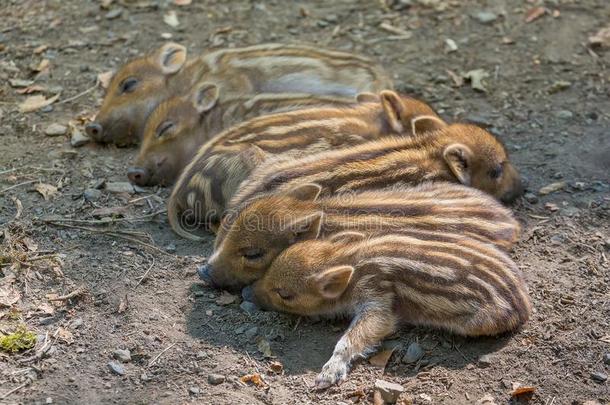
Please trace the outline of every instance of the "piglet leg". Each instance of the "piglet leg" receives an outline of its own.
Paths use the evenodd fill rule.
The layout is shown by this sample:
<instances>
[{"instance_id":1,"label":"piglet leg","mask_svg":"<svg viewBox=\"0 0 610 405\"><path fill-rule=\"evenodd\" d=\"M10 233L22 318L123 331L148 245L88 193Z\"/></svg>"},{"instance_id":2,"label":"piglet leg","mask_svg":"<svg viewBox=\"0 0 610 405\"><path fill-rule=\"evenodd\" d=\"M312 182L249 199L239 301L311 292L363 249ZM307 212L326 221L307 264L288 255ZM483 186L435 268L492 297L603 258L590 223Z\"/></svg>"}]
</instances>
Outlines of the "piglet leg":
<instances>
[{"instance_id":1,"label":"piglet leg","mask_svg":"<svg viewBox=\"0 0 610 405\"><path fill-rule=\"evenodd\" d=\"M345 380L350 367L351 362L359 356L363 356L384 338L394 332L396 328L397 320L395 315L391 311L377 307L378 308L367 308L357 315L352 321L348 329L335 346L332 356L323 367L321 372L317 377L315 381L315 389L324 389Z\"/></svg>"}]
</instances>

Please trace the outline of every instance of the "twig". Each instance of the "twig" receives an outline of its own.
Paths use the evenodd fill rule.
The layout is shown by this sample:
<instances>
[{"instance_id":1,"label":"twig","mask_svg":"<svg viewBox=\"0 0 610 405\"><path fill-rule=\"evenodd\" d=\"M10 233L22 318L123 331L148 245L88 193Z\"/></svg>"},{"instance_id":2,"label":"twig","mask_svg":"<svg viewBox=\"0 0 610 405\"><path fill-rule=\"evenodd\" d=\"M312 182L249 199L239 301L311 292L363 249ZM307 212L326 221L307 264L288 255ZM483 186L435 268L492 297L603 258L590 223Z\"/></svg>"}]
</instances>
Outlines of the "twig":
<instances>
[{"instance_id":1,"label":"twig","mask_svg":"<svg viewBox=\"0 0 610 405\"><path fill-rule=\"evenodd\" d=\"M67 103L75 100L91 92L97 88L98 87L98 83L96 80L96 83L91 87L81 92L76 95L64 100L62 100L56 103L56 105Z\"/></svg>"},{"instance_id":2,"label":"twig","mask_svg":"<svg viewBox=\"0 0 610 405\"><path fill-rule=\"evenodd\" d=\"M293 331L297 331L296 330L300 324L302 317L300 316L297 320L297 321L294 327L293 326Z\"/></svg>"},{"instance_id":3,"label":"twig","mask_svg":"<svg viewBox=\"0 0 610 405\"><path fill-rule=\"evenodd\" d=\"M48 298L49 301L66 301L84 294L88 291L87 290L83 285L75 290L65 295L56 297L54 298Z\"/></svg>"},{"instance_id":4,"label":"twig","mask_svg":"<svg viewBox=\"0 0 610 405\"><path fill-rule=\"evenodd\" d=\"M45 335L45 340L43 344L39 350L32 356L27 358L18 360L19 363L22 364L28 363L39 359L43 357L46 352L52 347L52 343L49 339L49 334L47 331Z\"/></svg>"},{"instance_id":5,"label":"twig","mask_svg":"<svg viewBox=\"0 0 610 405\"><path fill-rule=\"evenodd\" d=\"M6 188L2 190L0 190L0 194L2 194L6 192L19 187L25 185L37 182L39 180L30 180L32 181L28 181L17 184Z\"/></svg>"},{"instance_id":6,"label":"twig","mask_svg":"<svg viewBox=\"0 0 610 405\"><path fill-rule=\"evenodd\" d=\"M84 220L78 219L64 218L42 219L43 221L56 222L65 222L79 224L101 225L105 225L113 223L122 222L136 222L143 221L156 216L167 212L166 208L146 215L135 217L126 218L122 218L95 220Z\"/></svg>"},{"instance_id":7,"label":"twig","mask_svg":"<svg viewBox=\"0 0 610 405\"><path fill-rule=\"evenodd\" d=\"M0 175L5 175L3 174L11 173L19 169L15 168L11 168L13 169L9 169L2 171L0 171Z\"/></svg>"},{"instance_id":8,"label":"twig","mask_svg":"<svg viewBox=\"0 0 610 405\"><path fill-rule=\"evenodd\" d=\"M11 390L4 394L3 395L1 399L5 399L10 395L14 393L22 388L26 386L30 383L30 381L29 379L25 381L25 382Z\"/></svg>"},{"instance_id":9,"label":"twig","mask_svg":"<svg viewBox=\"0 0 610 405\"><path fill-rule=\"evenodd\" d=\"M155 263L155 260L153 256L151 256L152 260L152 262L151 264L144 274L139 280L132 290L135 291L137 287L141 284L153 267Z\"/></svg>"},{"instance_id":10,"label":"twig","mask_svg":"<svg viewBox=\"0 0 610 405\"><path fill-rule=\"evenodd\" d=\"M148 365L148 367L151 367L161 356L162 355L178 343L179 342L175 342L160 352Z\"/></svg>"},{"instance_id":11,"label":"twig","mask_svg":"<svg viewBox=\"0 0 610 405\"><path fill-rule=\"evenodd\" d=\"M23 206L21 201L16 197L12 197L12 201L15 203L16 207L16 213L14 218L12 219L15 220L19 219L23 211Z\"/></svg>"}]
</instances>

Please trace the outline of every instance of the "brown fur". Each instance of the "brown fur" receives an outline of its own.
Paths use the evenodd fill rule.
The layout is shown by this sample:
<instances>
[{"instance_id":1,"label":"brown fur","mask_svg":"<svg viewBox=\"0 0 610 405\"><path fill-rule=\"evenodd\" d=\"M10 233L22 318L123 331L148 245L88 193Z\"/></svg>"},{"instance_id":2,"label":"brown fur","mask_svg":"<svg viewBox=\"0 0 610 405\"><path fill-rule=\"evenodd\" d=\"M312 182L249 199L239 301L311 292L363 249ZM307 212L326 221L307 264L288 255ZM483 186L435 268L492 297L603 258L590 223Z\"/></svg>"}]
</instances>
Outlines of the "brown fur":
<instances>
[{"instance_id":1,"label":"brown fur","mask_svg":"<svg viewBox=\"0 0 610 405\"><path fill-rule=\"evenodd\" d=\"M411 121L420 114L435 115L432 109L424 103L389 91L383 91L377 101L359 103L351 107L331 107L301 110L259 117L225 131L203 146L182 173L175 186L168 203L168 216L173 229L181 236L196 240L200 238L186 231L183 218L189 218L193 227L198 221L206 225L216 225L224 212L227 203L237 190L239 183L245 179L257 165L268 157L281 155L288 159L304 155L362 143L390 135L411 135ZM396 132L397 127L404 132Z\"/></svg>"},{"instance_id":2,"label":"brown fur","mask_svg":"<svg viewBox=\"0 0 610 405\"><path fill-rule=\"evenodd\" d=\"M363 91L377 91L394 87L385 72L368 58L351 54L298 45L266 44L243 48L217 50L187 61L187 49L179 44L169 43L147 55L133 60L122 66L114 76L96 119L101 131L87 130L97 141L121 144L139 143L143 136L144 124L149 114L164 100L173 96L186 94L196 83L205 81L223 85L224 94L219 95L221 99L238 95L265 93L303 93L352 97ZM127 93L121 89L128 79L137 83Z\"/></svg>"},{"instance_id":3,"label":"brown fur","mask_svg":"<svg viewBox=\"0 0 610 405\"><path fill-rule=\"evenodd\" d=\"M313 240L295 244L286 250L276 259L262 278L244 292L244 298L250 298L261 307L302 315L327 315L346 314L354 319L316 380L316 388L325 388L346 378L351 361L371 350L385 337L395 332L400 322L441 328L466 336L495 335L516 329L528 320L531 310L531 306L525 283L517 266L505 253L493 245L452 232L441 227L434 232L431 238L424 234L389 234L372 238L353 232L335 235L334 240Z\"/></svg>"},{"instance_id":4,"label":"brown fur","mask_svg":"<svg viewBox=\"0 0 610 405\"><path fill-rule=\"evenodd\" d=\"M308 94L276 93L266 93L253 96L242 96L217 102L211 110L198 111L196 93L185 96L176 96L165 101L156 108L147 120L143 139L134 166L144 171L147 175L137 178L130 177L131 181L141 186L162 185L172 185L180 173L196 153L200 146L226 128L245 120L266 114L312 107L316 106L347 105L356 103L354 99L326 96L313 96Z\"/></svg>"},{"instance_id":5,"label":"brown fur","mask_svg":"<svg viewBox=\"0 0 610 405\"><path fill-rule=\"evenodd\" d=\"M225 288L240 288L260 278L266 271L273 260L285 249L296 242L320 237L325 238L338 232L356 231L371 235L402 232L440 232L439 237L448 232L465 235L508 250L519 237L520 227L510 211L488 195L474 189L451 183L438 182L424 184L414 187L398 187L391 189L351 193L323 198L319 197L321 187L314 184L305 184L289 191L264 197L229 212L219 230L214 250L206 266L206 274L212 284Z\"/></svg>"},{"instance_id":6,"label":"brown fur","mask_svg":"<svg viewBox=\"0 0 610 405\"><path fill-rule=\"evenodd\" d=\"M288 190L300 184L312 182L322 186L323 195L352 191L381 188L395 184L415 184L425 181L440 180L457 182L480 189L503 201L510 201L522 192L521 182L518 174L510 162L502 144L490 133L474 125L452 124L435 131L408 138L385 138L337 151L330 151L299 159L278 159L263 165L252 173L244 182L230 203L229 208L237 206L262 195Z\"/></svg>"}]
</instances>

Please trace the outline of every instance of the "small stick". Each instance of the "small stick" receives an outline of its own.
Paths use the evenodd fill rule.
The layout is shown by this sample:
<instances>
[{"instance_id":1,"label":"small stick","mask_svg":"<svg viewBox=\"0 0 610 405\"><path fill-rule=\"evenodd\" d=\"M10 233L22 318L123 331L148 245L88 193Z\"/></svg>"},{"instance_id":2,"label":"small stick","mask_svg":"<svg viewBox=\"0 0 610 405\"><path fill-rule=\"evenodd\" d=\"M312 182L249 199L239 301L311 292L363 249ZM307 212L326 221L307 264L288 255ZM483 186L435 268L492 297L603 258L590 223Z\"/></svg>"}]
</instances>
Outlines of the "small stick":
<instances>
[{"instance_id":1,"label":"small stick","mask_svg":"<svg viewBox=\"0 0 610 405\"><path fill-rule=\"evenodd\" d=\"M149 363L148 367L151 367L161 356L162 355L170 349L177 344L177 341L166 348L162 351Z\"/></svg>"},{"instance_id":2,"label":"small stick","mask_svg":"<svg viewBox=\"0 0 610 405\"><path fill-rule=\"evenodd\" d=\"M23 211L23 207L22 203L18 198L14 197L12 197L12 201L15 203L16 207L16 213L14 218L12 219L15 220L19 219Z\"/></svg>"},{"instance_id":3,"label":"small stick","mask_svg":"<svg viewBox=\"0 0 610 405\"><path fill-rule=\"evenodd\" d=\"M0 171L0 175L1 175L13 172L19 169L17 168L11 168L13 169L9 169L2 171Z\"/></svg>"},{"instance_id":4,"label":"small stick","mask_svg":"<svg viewBox=\"0 0 610 405\"><path fill-rule=\"evenodd\" d=\"M65 295L56 297L54 298L49 298L49 301L66 301L76 297L84 294L87 290L83 285L75 290Z\"/></svg>"},{"instance_id":5,"label":"small stick","mask_svg":"<svg viewBox=\"0 0 610 405\"><path fill-rule=\"evenodd\" d=\"M297 331L296 330L298 327L301 321L302 317L300 316L297 320L297 321L294 327L293 326L293 331Z\"/></svg>"},{"instance_id":6,"label":"small stick","mask_svg":"<svg viewBox=\"0 0 610 405\"><path fill-rule=\"evenodd\" d=\"M28 379L22 384L18 386L4 394L3 395L1 399L5 399L10 395L14 393L22 388L26 386L30 383L30 380Z\"/></svg>"},{"instance_id":7,"label":"small stick","mask_svg":"<svg viewBox=\"0 0 610 405\"><path fill-rule=\"evenodd\" d=\"M67 103L75 100L91 92L95 89L97 88L98 84L97 80L96 83L91 87L81 92L76 95L64 100L60 101L56 103L57 105Z\"/></svg>"},{"instance_id":8,"label":"small stick","mask_svg":"<svg viewBox=\"0 0 610 405\"><path fill-rule=\"evenodd\" d=\"M151 256L152 260L152 262L151 264L144 274L139 280L137 284L133 287L132 291L135 291L137 287L141 284L153 267L155 263L155 260L153 256Z\"/></svg>"},{"instance_id":9,"label":"small stick","mask_svg":"<svg viewBox=\"0 0 610 405\"><path fill-rule=\"evenodd\" d=\"M0 194L2 194L6 192L21 186L37 182L39 180L30 180L32 181L28 181L17 184L6 188L2 190L0 190Z\"/></svg>"}]
</instances>

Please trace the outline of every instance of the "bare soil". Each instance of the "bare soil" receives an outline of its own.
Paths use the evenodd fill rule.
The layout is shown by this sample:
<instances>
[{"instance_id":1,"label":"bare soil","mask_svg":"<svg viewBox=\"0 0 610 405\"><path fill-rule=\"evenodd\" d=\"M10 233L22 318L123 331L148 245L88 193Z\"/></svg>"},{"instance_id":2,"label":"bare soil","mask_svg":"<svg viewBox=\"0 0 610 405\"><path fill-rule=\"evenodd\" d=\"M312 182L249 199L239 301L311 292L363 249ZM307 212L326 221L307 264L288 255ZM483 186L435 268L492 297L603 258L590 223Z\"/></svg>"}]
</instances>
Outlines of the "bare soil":
<instances>
[{"instance_id":1,"label":"bare soil","mask_svg":"<svg viewBox=\"0 0 610 405\"><path fill-rule=\"evenodd\" d=\"M551 405L610 401L609 382L592 379L592 373L609 374L610 366L602 360L610 350L609 202L610 162L610 49L590 49L586 41L610 21L610 3L606 0L464 0L418 0L399 2L361 1L194 1L188 6L178 6L169 1L2 0L0 10L0 292L13 291L19 298L8 305L0 293L0 335L11 332L22 322L39 336L36 348L16 354L0 353L0 403L203 403L218 404L371 403L375 378L402 384L404 403L469 404L491 397L497 404L527 401L510 397L515 383L536 387L529 403ZM390 341L397 346L384 371L364 361L357 363L347 382L324 392L312 392L313 381L347 323L340 321L316 321L272 313L248 313L240 308L240 298L227 305L220 293L199 282L194 269L211 252L212 238L203 245L179 239L171 231L162 211L168 190L155 188L119 193L104 190L91 201L84 199L84 191L104 183L127 181L125 173L136 150L90 144L78 149L71 146L68 136L49 137L43 131L52 123L64 124L95 112L104 94L99 87L75 99L32 113L22 114L16 106L26 98L8 80L32 78L41 60L49 59L49 68L36 79L47 98L61 90L60 103L94 86L97 75L164 43L163 32L194 54L214 46L241 46L266 42L308 43L371 55L391 71L400 90L427 100L447 119L476 121L500 136L529 185L530 195L513 206L525 232L513 255L527 278L535 308L531 321L518 333L497 338L467 339L428 329L406 327ZM474 90L461 76L477 68L486 70L486 92ZM130 349L131 361L122 364L124 375L113 373L108 366L116 349ZM417 364L404 363L404 352L416 341L426 353ZM242 375L263 373L265 387L239 382ZM547 13L526 24L526 13L539 6L548 7ZM58 188L46 201L36 189L41 182ZM541 196L539 188L555 182L566 182L560 190ZM175 29L163 22L163 15L174 10L180 25ZM226 376L219 386L207 382L210 373ZM268 370L272 360L285 367L279 375ZM391 32L379 26L384 22L407 32ZM77 296L55 302L51 299L77 291ZM454 41L458 49L448 53L447 38ZM492 21L484 22L482 11L493 12ZM272 358L263 355L265 342L269 342ZM102 224L100 218L116 219Z\"/></svg>"}]
</instances>

